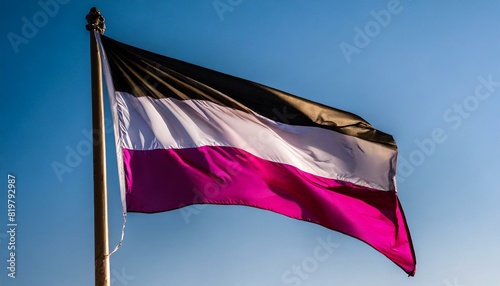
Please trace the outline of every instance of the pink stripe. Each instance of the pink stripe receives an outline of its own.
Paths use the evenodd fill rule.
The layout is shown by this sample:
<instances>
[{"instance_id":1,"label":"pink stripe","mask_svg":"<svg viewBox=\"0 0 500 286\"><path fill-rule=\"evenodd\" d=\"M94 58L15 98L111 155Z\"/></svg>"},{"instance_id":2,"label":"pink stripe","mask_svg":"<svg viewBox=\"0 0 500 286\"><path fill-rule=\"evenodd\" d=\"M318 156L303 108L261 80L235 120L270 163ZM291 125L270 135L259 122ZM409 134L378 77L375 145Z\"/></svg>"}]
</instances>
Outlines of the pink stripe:
<instances>
[{"instance_id":1,"label":"pink stripe","mask_svg":"<svg viewBox=\"0 0 500 286\"><path fill-rule=\"evenodd\" d=\"M135 150L124 149L123 155L125 166L127 211L132 212L152 213L171 210L194 204L230 204L251 206L279 213L294 218L319 224L362 240L382 253L411 275L415 269L415 261L405 220L395 191L379 191L337 180L316 176L302 171L292 166L268 161L254 156L242 150L233 147L207 146L206 147L179 149Z\"/></svg>"}]
</instances>

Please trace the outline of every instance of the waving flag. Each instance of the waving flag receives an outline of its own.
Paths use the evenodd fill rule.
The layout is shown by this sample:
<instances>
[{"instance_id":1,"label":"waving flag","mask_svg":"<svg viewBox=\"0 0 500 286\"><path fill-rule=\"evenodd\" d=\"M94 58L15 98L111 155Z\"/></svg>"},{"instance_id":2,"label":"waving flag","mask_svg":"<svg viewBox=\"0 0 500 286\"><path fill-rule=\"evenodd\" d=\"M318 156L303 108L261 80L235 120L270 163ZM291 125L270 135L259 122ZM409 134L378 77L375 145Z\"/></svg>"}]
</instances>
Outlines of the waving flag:
<instances>
[{"instance_id":1,"label":"waving flag","mask_svg":"<svg viewBox=\"0 0 500 286\"><path fill-rule=\"evenodd\" d=\"M304 99L263 85L153 53L118 42L102 35L100 43L114 119L120 172L122 179L122 199L128 212L154 213L172 210L195 204L244 205L272 211L293 218L318 224L362 240L389 258L411 276L415 273L415 257L408 228L397 195L395 183L397 148L392 136L377 130L359 116Z\"/></svg>"}]
</instances>

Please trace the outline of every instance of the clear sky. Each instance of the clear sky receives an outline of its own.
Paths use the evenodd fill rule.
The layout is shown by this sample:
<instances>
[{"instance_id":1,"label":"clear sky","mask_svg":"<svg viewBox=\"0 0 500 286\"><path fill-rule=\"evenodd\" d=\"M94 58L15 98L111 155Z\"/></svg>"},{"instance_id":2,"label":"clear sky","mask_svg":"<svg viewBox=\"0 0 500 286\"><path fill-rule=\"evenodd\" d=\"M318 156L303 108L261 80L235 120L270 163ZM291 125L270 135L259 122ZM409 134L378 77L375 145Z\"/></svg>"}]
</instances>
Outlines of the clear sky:
<instances>
[{"instance_id":1,"label":"clear sky","mask_svg":"<svg viewBox=\"0 0 500 286\"><path fill-rule=\"evenodd\" d=\"M123 247L111 257L113 286L154 285L369 285L476 286L499 285L500 191L496 181L499 175L500 117L500 3L496 1L330 1L266 0L170 1L78 1L72 0L10 1L0 0L0 52L0 179L0 285L94 285L93 236L92 160L87 133L91 128L89 35L85 28L85 16L92 6L97 6L106 19L106 35L132 45L271 86L303 97L358 114L378 128L395 136L399 149L398 189L413 239L417 257L417 277L410 278L393 263L364 243L314 224L295 220L273 213L242 206L208 206L193 210L197 213L186 218L181 210L151 215L130 213ZM110 248L118 242L122 223L113 133L107 132ZM7 277L8 242L7 174L16 176L16 279ZM313 251L322 245L321 240L337 244L326 260L315 260ZM55 171L54 165L66 165L63 173ZM111 118L106 97L106 118Z\"/></svg>"}]
</instances>

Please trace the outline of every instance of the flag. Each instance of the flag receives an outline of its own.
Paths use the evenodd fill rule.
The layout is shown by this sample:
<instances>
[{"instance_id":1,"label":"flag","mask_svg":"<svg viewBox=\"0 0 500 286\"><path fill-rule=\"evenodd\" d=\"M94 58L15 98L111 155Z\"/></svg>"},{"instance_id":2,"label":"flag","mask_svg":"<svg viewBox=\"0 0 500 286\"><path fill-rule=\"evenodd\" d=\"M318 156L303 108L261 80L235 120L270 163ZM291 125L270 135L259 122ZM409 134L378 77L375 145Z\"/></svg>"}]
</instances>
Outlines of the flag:
<instances>
[{"instance_id":1,"label":"flag","mask_svg":"<svg viewBox=\"0 0 500 286\"><path fill-rule=\"evenodd\" d=\"M120 174L122 182L122 200L127 212L153 213L173 210L195 204L242 205L271 211L293 218L318 224L364 241L390 259L410 275L414 276L416 261L408 228L397 194L395 182L397 148L392 136L377 130L357 115L327 106L260 84L160 55L121 43L105 36L100 36L101 53L113 113Z\"/></svg>"}]
</instances>

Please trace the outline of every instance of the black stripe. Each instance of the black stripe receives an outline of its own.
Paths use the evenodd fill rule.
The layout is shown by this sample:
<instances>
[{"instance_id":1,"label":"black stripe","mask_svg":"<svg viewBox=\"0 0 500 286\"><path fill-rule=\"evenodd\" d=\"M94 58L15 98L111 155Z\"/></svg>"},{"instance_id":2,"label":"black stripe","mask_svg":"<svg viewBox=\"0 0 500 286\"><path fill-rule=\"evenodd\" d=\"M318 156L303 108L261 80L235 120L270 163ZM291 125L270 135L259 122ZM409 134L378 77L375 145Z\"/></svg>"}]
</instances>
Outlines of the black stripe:
<instances>
[{"instance_id":1,"label":"black stripe","mask_svg":"<svg viewBox=\"0 0 500 286\"><path fill-rule=\"evenodd\" d=\"M218 104L245 111L251 110L272 120L292 125L314 126L332 130L348 135L383 144L395 150L396 145L392 136L375 129L367 122L357 115L307 100L267 86L167 57L124 44L105 36L101 37L113 78L113 82L116 90L126 92L136 96L147 96L158 98L173 97L181 100L192 99L208 100Z\"/></svg>"}]
</instances>

